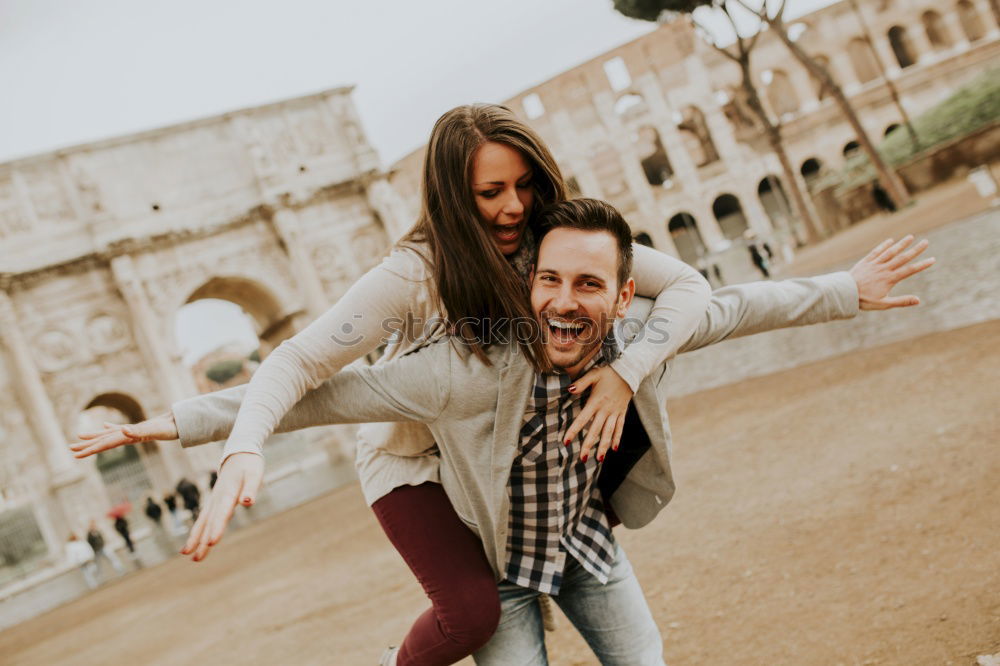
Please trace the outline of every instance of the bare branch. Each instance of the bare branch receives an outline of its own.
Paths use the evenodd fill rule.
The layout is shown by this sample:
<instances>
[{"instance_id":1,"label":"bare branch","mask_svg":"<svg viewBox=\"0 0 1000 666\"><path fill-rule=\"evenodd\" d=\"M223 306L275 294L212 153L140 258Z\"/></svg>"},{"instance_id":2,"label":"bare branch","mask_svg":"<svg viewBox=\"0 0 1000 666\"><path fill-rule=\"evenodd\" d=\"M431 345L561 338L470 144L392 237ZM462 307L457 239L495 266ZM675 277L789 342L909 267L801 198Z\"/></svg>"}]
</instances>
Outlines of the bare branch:
<instances>
[{"instance_id":1,"label":"bare branch","mask_svg":"<svg viewBox=\"0 0 1000 666\"><path fill-rule=\"evenodd\" d=\"M711 32L707 27L695 20L692 15L692 21L697 29L704 35L705 41L712 45L717 51L735 62L739 62L739 58L727 49L718 45Z\"/></svg>"}]
</instances>

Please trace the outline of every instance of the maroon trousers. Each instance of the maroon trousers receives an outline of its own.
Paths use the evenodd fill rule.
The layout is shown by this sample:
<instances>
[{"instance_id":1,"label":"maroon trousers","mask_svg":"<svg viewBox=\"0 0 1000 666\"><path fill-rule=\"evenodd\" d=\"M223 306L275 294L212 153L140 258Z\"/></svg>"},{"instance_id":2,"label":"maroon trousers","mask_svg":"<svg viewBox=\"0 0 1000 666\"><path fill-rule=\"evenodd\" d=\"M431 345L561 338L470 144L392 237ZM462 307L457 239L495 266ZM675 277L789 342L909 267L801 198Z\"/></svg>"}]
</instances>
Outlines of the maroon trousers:
<instances>
[{"instance_id":1,"label":"maroon trousers","mask_svg":"<svg viewBox=\"0 0 1000 666\"><path fill-rule=\"evenodd\" d=\"M491 638L499 622L500 606L495 575L486 558L481 541L458 517L440 484L428 482L417 486L401 486L375 502L372 508L384 531L419 581L433 606L419 616L401 645L397 658L397 666L442 666L454 663L470 655Z\"/></svg>"}]
</instances>

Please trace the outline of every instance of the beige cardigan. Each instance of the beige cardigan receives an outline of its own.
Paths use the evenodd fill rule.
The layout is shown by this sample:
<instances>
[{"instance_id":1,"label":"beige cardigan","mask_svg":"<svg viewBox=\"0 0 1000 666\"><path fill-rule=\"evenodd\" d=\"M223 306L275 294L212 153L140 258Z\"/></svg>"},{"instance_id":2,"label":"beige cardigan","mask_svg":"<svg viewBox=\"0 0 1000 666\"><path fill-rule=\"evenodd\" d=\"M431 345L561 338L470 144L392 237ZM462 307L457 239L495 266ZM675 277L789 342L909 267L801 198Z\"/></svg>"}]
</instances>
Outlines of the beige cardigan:
<instances>
[{"instance_id":1,"label":"beige cardigan","mask_svg":"<svg viewBox=\"0 0 1000 666\"><path fill-rule=\"evenodd\" d=\"M263 453L263 443L292 406L305 395L345 367L385 343L385 351L378 363L392 360L445 336L444 318L427 265L413 248L397 248L380 264L357 281L334 306L306 328L277 347L261 364L249 383L234 426L225 446L222 460L237 452ZM710 299L710 287L700 274L679 260L638 244L634 246L633 276L638 295L655 299L647 326L655 326L654 333L630 346L612 366L634 391L652 370L674 354L701 321ZM365 499L370 505L396 487L439 480L439 460L432 435L424 423L367 423L359 428L356 464Z\"/></svg>"}]
</instances>

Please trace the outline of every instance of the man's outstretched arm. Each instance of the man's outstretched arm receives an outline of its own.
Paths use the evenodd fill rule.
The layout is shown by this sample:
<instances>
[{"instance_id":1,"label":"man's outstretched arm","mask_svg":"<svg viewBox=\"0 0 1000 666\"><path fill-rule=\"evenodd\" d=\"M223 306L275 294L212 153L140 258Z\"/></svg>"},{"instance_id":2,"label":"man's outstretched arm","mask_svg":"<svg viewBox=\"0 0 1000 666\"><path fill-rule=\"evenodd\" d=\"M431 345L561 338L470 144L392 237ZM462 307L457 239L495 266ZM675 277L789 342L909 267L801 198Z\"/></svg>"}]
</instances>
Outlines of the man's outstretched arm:
<instances>
[{"instance_id":1,"label":"man's outstretched arm","mask_svg":"<svg viewBox=\"0 0 1000 666\"><path fill-rule=\"evenodd\" d=\"M810 278L756 282L722 288L714 292L708 311L698 329L681 348L681 352L691 351L725 340L782 328L820 323L853 317L861 310L881 310L919 305L917 296L889 296L894 286L909 277L930 267L934 262L933 258L913 262L928 246L926 239L912 246L913 237L909 236L895 243L890 239L880 244L848 271Z\"/></svg>"}]
</instances>

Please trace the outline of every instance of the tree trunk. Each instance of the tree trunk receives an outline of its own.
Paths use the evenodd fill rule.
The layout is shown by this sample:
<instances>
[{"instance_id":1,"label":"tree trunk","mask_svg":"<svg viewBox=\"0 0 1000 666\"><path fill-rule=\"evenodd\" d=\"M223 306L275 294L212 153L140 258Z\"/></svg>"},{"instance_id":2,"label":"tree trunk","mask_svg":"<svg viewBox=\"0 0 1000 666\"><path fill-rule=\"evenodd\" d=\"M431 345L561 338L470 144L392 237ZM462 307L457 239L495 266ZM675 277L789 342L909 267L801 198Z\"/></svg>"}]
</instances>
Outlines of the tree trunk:
<instances>
[{"instance_id":1,"label":"tree trunk","mask_svg":"<svg viewBox=\"0 0 1000 666\"><path fill-rule=\"evenodd\" d=\"M742 52L739 61L742 74L742 86L747 96L748 104L762 125L772 150L778 158L780 164L791 194L794 211L805 224L810 240L817 241L825 237L812 209L809 205L801 189L784 147L780 127L772 122L758 94L752 78L748 53Z\"/></svg>"},{"instance_id":2,"label":"tree trunk","mask_svg":"<svg viewBox=\"0 0 1000 666\"><path fill-rule=\"evenodd\" d=\"M855 132L860 145L867 155L878 174L879 181L897 208L902 208L910 202L910 197L905 185L899 177L884 161L865 131L855 111L840 86L833 79L827 70L816 62L789 37L780 16L766 20L780 39L814 78L827 88Z\"/></svg>"}]
</instances>

